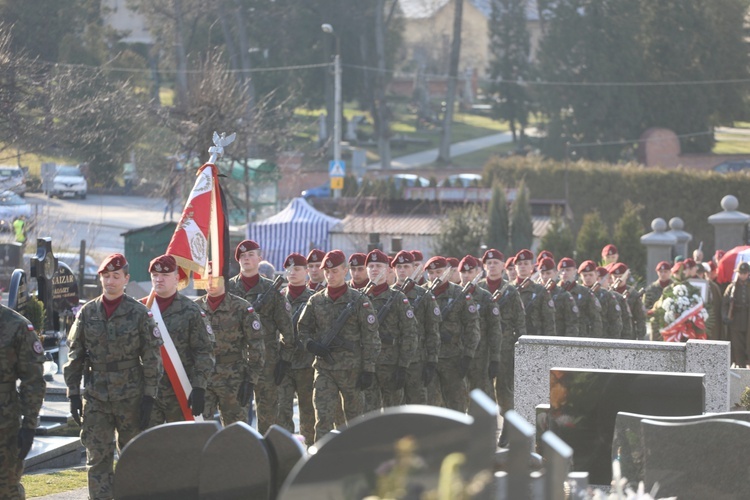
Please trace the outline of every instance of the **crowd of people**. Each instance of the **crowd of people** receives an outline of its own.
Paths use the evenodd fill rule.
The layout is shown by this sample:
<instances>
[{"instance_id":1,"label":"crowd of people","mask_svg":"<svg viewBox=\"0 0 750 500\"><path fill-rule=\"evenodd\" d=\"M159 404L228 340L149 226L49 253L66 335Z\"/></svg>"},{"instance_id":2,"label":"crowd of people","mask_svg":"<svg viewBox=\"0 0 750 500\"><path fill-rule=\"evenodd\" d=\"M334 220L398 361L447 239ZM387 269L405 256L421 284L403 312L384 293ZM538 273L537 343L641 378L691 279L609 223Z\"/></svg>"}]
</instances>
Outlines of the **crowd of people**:
<instances>
[{"instance_id":1,"label":"crowd of people","mask_svg":"<svg viewBox=\"0 0 750 500\"><path fill-rule=\"evenodd\" d=\"M112 499L114 455L141 431L161 423L218 416L223 425L256 419L260 434L275 424L301 435L308 446L365 412L403 404L429 404L466 412L469 392L478 387L496 401L503 413L513 408L514 345L521 335L539 335L662 341L664 315L659 312L672 288L690 282L704 295L696 310L706 310L702 338L731 341L733 364L748 367L750 296L748 262L737 265L737 278L724 290L714 281L720 252L708 263L698 251L690 258L658 263L658 280L637 291L613 244L603 248L601 263L554 257L548 250L535 254L526 248L508 257L495 248L479 256L425 258L420 251L402 251L390 256L378 249L347 256L339 250L292 253L284 260L284 273L275 278L262 276L262 247L257 241L245 240L234 251L241 272L230 279L208 277L207 293L192 301L178 291L179 275L176 259L168 254L156 258L148 265L154 292L138 301L125 294L130 265L121 253L104 259L98 270L104 293L81 308L68 335L69 359L63 370L72 417L81 427L81 440L87 451L89 495L94 499ZM13 345L14 366L1 363L0 397L7 399L2 422L9 429L0 452L0 496L14 498L20 494L21 463L30 446L44 391L42 375L43 350L28 320L2 307L2 345ZM298 404L299 428L295 428L293 412L295 398ZM160 350L176 353L164 363Z\"/></svg>"}]
</instances>

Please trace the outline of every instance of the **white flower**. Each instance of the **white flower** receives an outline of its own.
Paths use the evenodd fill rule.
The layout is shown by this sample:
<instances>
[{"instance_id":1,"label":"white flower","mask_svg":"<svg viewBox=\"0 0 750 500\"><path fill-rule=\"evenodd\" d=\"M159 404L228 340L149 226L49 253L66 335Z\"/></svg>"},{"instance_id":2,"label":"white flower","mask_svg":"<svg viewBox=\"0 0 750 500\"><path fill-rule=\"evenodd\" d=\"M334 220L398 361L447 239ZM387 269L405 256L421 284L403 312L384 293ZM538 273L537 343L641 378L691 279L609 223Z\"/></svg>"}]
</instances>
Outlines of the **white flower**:
<instances>
[{"instance_id":1,"label":"white flower","mask_svg":"<svg viewBox=\"0 0 750 500\"><path fill-rule=\"evenodd\" d=\"M671 311L667 311L664 316L665 321L668 323L668 324L673 322L676 318L675 319L675 314Z\"/></svg>"},{"instance_id":2,"label":"white flower","mask_svg":"<svg viewBox=\"0 0 750 500\"><path fill-rule=\"evenodd\" d=\"M686 286L681 284L682 285L676 285L674 288L674 293L679 297L681 297L686 296L688 291Z\"/></svg>"},{"instance_id":3,"label":"white flower","mask_svg":"<svg viewBox=\"0 0 750 500\"><path fill-rule=\"evenodd\" d=\"M674 306L674 300L671 298L666 298L662 303L662 308L666 311L671 311Z\"/></svg>"}]
</instances>

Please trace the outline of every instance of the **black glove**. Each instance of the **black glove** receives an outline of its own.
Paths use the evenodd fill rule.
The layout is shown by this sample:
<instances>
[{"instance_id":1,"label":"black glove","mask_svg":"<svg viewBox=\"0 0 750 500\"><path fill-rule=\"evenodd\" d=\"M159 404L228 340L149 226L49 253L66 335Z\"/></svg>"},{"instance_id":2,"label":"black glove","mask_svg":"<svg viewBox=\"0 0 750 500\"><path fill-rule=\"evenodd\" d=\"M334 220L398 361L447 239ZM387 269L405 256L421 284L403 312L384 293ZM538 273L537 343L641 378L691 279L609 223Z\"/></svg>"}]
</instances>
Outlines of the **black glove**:
<instances>
[{"instance_id":1,"label":"black glove","mask_svg":"<svg viewBox=\"0 0 750 500\"><path fill-rule=\"evenodd\" d=\"M144 395L141 400L139 416L139 426L140 430L144 430L148 427L152 411L155 401L154 397Z\"/></svg>"},{"instance_id":2,"label":"black glove","mask_svg":"<svg viewBox=\"0 0 750 500\"><path fill-rule=\"evenodd\" d=\"M192 391L188 399L188 404L192 411L192 416L197 416L202 414L205 408L205 389L195 387Z\"/></svg>"},{"instance_id":3,"label":"black glove","mask_svg":"<svg viewBox=\"0 0 750 500\"><path fill-rule=\"evenodd\" d=\"M436 373L436 363L432 362L426 362L423 368L422 377L423 382L424 386L428 386L432 381Z\"/></svg>"},{"instance_id":4,"label":"black glove","mask_svg":"<svg viewBox=\"0 0 750 500\"><path fill-rule=\"evenodd\" d=\"M281 384L284 378L286 371L291 367L291 363L287 361L283 360L279 360L276 365L274 371L274 382L277 386Z\"/></svg>"},{"instance_id":5,"label":"black glove","mask_svg":"<svg viewBox=\"0 0 750 500\"><path fill-rule=\"evenodd\" d=\"M320 357L330 364L333 364L333 359L330 350L325 346L318 342L311 340L309 340L306 345L306 349L310 352Z\"/></svg>"},{"instance_id":6,"label":"black glove","mask_svg":"<svg viewBox=\"0 0 750 500\"><path fill-rule=\"evenodd\" d=\"M723 315L722 318L722 320L725 325L729 325L732 323L732 319L727 315Z\"/></svg>"},{"instance_id":7,"label":"black glove","mask_svg":"<svg viewBox=\"0 0 750 500\"><path fill-rule=\"evenodd\" d=\"M500 363L497 361L490 361L488 369L488 375L490 379L491 380L495 379L498 375L499 373Z\"/></svg>"},{"instance_id":8,"label":"black glove","mask_svg":"<svg viewBox=\"0 0 750 500\"><path fill-rule=\"evenodd\" d=\"M254 384L250 382L247 376L241 383L237 393L237 397L239 404L243 407L245 407L252 401L254 392Z\"/></svg>"},{"instance_id":9,"label":"black glove","mask_svg":"<svg viewBox=\"0 0 750 500\"><path fill-rule=\"evenodd\" d=\"M18 444L19 452L18 457L21 461L27 456L32 446L34 438L35 433L35 429L21 428L18 432Z\"/></svg>"},{"instance_id":10,"label":"black glove","mask_svg":"<svg viewBox=\"0 0 750 500\"><path fill-rule=\"evenodd\" d=\"M82 422L82 415L83 407L81 397L80 395L69 395L70 405L70 412L74 421L80 426Z\"/></svg>"},{"instance_id":11,"label":"black glove","mask_svg":"<svg viewBox=\"0 0 750 500\"><path fill-rule=\"evenodd\" d=\"M400 390L404 388L406 383L407 368L399 366L396 370L393 375L392 380L395 390Z\"/></svg>"},{"instance_id":12,"label":"black glove","mask_svg":"<svg viewBox=\"0 0 750 500\"><path fill-rule=\"evenodd\" d=\"M356 383L356 388L360 390L365 390L371 387L373 383L374 379L374 373L372 372L362 371L359 376Z\"/></svg>"},{"instance_id":13,"label":"black glove","mask_svg":"<svg viewBox=\"0 0 750 500\"><path fill-rule=\"evenodd\" d=\"M460 360L459 363L459 373L462 378L466 377L467 374L472 360L473 359L469 356L464 355Z\"/></svg>"}]
</instances>

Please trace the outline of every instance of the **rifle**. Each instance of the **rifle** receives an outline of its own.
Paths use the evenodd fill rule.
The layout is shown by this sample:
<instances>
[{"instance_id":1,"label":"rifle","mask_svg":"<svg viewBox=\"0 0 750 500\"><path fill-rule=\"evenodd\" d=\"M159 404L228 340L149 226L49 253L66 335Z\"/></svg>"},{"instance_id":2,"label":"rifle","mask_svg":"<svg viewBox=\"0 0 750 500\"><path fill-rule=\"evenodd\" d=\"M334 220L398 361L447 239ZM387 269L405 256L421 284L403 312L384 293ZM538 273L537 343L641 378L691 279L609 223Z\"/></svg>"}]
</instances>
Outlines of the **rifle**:
<instances>
[{"instance_id":1,"label":"rifle","mask_svg":"<svg viewBox=\"0 0 750 500\"><path fill-rule=\"evenodd\" d=\"M422 271L422 267L420 263L416 268L414 272L400 285L395 288L405 294L406 294L413 289L414 286L416 286L416 279Z\"/></svg>"},{"instance_id":2,"label":"rifle","mask_svg":"<svg viewBox=\"0 0 750 500\"><path fill-rule=\"evenodd\" d=\"M492 294L491 298L491 302L497 302L497 307L501 308L509 298L510 288L511 284L507 282L504 288L499 288Z\"/></svg>"},{"instance_id":3,"label":"rifle","mask_svg":"<svg viewBox=\"0 0 750 500\"><path fill-rule=\"evenodd\" d=\"M271 296L271 293L278 291L282 284L284 279L282 275L278 275L275 279L271 287L267 288L256 300L252 305L256 313L259 313L262 307L267 303Z\"/></svg>"},{"instance_id":4,"label":"rifle","mask_svg":"<svg viewBox=\"0 0 750 500\"><path fill-rule=\"evenodd\" d=\"M294 342L297 348L304 351L304 346L300 345L298 337L298 327L297 323L302 312L306 305L306 301L297 307L293 314L291 319L292 321L293 330L294 338Z\"/></svg>"},{"instance_id":5,"label":"rifle","mask_svg":"<svg viewBox=\"0 0 750 500\"><path fill-rule=\"evenodd\" d=\"M622 280L621 278L617 278L612 284L609 288L610 291L616 291L617 288L622 284Z\"/></svg>"},{"instance_id":6,"label":"rifle","mask_svg":"<svg viewBox=\"0 0 750 500\"><path fill-rule=\"evenodd\" d=\"M524 304L524 308L527 309L531 307L542 294L538 294L534 294L528 304ZM547 282L544 287L545 291L549 292L550 290L554 288L555 283L553 279L551 277Z\"/></svg>"},{"instance_id":7,"label":"rifle","mask_svg":"<svg viewBox=\"0 0 750 500\"><path fill-rule=\"evenodd\" d=\"M481 273L478 273L475 277L462 288L460 296L466 297L472 293L474 288L481 277ZM455 297L449 299L445 306L441 310L441 317L445 317L451 312L457 301Z\"/></svg>"},{"instance_id":8,"label":"rifle","mask_svg":"<svg viewBox=\"0 0 750 500\"><path fill-rule=\"evenodd\" d=\"M593 292L597 292L601 287L601 283L598 281L594 283L590 288L592 291Z\"/></svg>"},{"instance_id":9,"label":"rifle","mask_svg":"<svg viewBox=\"0 0 750 500\"><path fill-rule=\"evenodd\" d=\"M448 266L443 274L431 283L426 293L421 295L417 297L412 305L412 309L416 310L423 299L427 296L433 294L434 290L446 281L450 275L452 271L452 267Z\"/></svg>"},{"instance_id":10,"label":"rifle","mask_svg":"<svg viewBox=\"0 0 750 500\"><path fill-rule=\"evenodd\" d=\"M382 307L378 311L377 317L379 326L382 323L389 313L397 295L396 293L391 293L388 299ZM399 291L405 294L417 283L414 280L421 267L421 264L411 276L410 276L400 285L396 287L396 291Z\"/></svg>"}]
</instances>

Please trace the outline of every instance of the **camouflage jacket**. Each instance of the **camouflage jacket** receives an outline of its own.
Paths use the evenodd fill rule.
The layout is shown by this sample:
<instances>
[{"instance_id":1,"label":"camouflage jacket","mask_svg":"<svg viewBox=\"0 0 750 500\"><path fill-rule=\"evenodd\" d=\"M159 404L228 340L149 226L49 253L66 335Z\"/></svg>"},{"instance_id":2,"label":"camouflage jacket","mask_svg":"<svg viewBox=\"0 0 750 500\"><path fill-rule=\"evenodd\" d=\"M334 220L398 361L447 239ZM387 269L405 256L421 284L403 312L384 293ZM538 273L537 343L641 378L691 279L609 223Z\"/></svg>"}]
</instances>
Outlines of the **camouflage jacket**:
<instances>
[{"instance_id":1,"label":"camouflage jacket","mask_svg":"<svg viewBox=\"0 0 750 500\"><path fill-rule=\"evenodd\" d=\"M617 339L621 338L623 326L623 314L619 303L613 294L607 290L600 288L594 292L602 307L602 322L603 326L602 333L602 338L610 338Z\"/></svg>"},{"instance_id":2,"label":"camouflage jacket","mask_svg":"<svg viewBox=\"0 0 750 500\"><path fill-rule=\"evenodd\" d=\"M471 295L477 306L479 314L480 334L480 341L477 347L477 353L489 349L489 361L501 362L502 326L502 322L500 314L500 310L496 302L492 302L492 294L487 290L477 285Z\"/></svg>"},{"instance_id":3,"label":"camouflage jacket","mask_svg":"<svg viewBox=\"0 0 750 500\"><path fill-rule=\"evenodd\" d=\"M550 294L554 303L555 315L556 335L560 336L579 337L579 310L576 302L571 293L558 286L552 290Z\"/></svg>"},{"instance_id":4,"label":"camouflage jacket","mask_svg":"<svg viewBox=\"0 0 750 500\"><path fill-rule=\"evenodd\" d=\"M102 305L102 296L86 303L79 311L68 335L69 354L68 361L63 370L69 396L80 394L80 386L85 370L91 370L84 390L84 396L102 401L114 401L148 395L156 398L159 382L162 377L162 360L159 348L163 343L159 329L155 325L151 312L131 297L126 295L108 320Z\"/></svg>"},{"instance_id":5,"label":"camouflage jacket","mask_svg":"<svg viewBox=\"0 0 750 500\"><path fill-rule=\"evenodd\" d=\"M530 283L523 289L519 291L526 315L526 333L529 335L543 335L552 336L556 335L555 310L555 306L553 301L549 294L542 285L535 283Z\"/></svg>"},{"instance_id":6,"label":"camouflage jacket","mask_svg":"<svg viewBox=\"0 0 750 500\"><path fill-rule=\"evenodd\" d=\"M39 413L45 393L46 385L43 376L44 350L30 322L16 311L0 305L0 428L16 427L19 422L19 417L23 416L23 427L33 429L37 427ZM16 389L16 380L20 380L20 387Z\"/></svg>"},{"instance_id":7,"label":"camouflage jacket","mask_svg":"<svg viewBox=\"0 0 750 500\"><path fill-rule=\"evenodd\" d=\"M498 296L495 302L500 308L503 340L501 346L501 350L512 349L519 337L526 334L526 317L520 295L516 287L504 280L497 288ZM479 286L484 288L493 293L489 288L488 282L484 279L479 282Z\"/></svg>"},{"instance_id":8,"label":"camouflage jacket","mask_svg":"<svg viewBox=\"0 0 750 500\"><path fill-rule=\"evenodd\" d=\"M473 358L480 339L478 307L470 296L462 295L462 287L452 283L448 283L448 288L435 299L441 312L445 310L447 305L452 299L455 303L448 314L442 316L440 327L441 344L438 358L447 358L459 356L468 356Z\"/></svg>"},{"instance_id":9,"label":"camouflage jacket","mask_svg":"<svg viewBox=\"0 0 750 500\"><path fill-rule=\"evenodd\" d=\"M415 317L417 321L417 331L418 343L412 362L428 362L437 363L440 346L440 324L441 320L440 311L434 296L421 286L415 285L412 289L407 292L406 295L413 307L417 299L429 293L429 296L420 299L418 306L414 310Z\"/></svg>"},{"instance_id":10,"label":"camouflage jacket","mask_svg":"<svg viewBox=\"0 0 750 500\"><path fill-rule=\"evenodd\" d=\"M292 341L294 346L294 350L290 358L291 368L296 369L311 368L314 359L314 355L307 351L304 346L299 340L298 325L298 321L305 306L310 297L315 293L312 289L306 287L296 298L292 299L290 293L289 288L283 289L283 294L291 306L293 334Z\"/></svg>"},{"instance_id":11,"label":"camouflage jacket","mask_svg":"<svg viewBox=\"0 0 750 500\"><path fill-rule=\"evenodd\" d=\"M750 325L750 288L750 280L743 281L737 280L729 284L725 290L722 300L722 316L729 316L730 306L732 310L731 321L728 325L728 331L736 332L739 331L746 331Z\"/></svg>"},{"instance_id":12,"label":"camouflage jacket","mask_svg":"<svg viewBox=\"0 0 750 500\"><path fill-rule=\"evenodd\" d=\"M656 280L646 287L643 297L643 305L647 311L651 310L656 302L661 296L664 289L661 285L660 281Z\"/></svg>"},{"instance_id":13,"label":"camouflage jacket","mask_svg":"<svg viewBox=\"0 0 750 500\"><path fill-rule=\"evenodd\" d=\"M215 364L211 379L212 384L219 383L223 380L231 380L239 373L248 375L251 383L256 384L261 374L265 358L265 351L262 327L258 316L247 301L230 293L226 293L225 298L215 310L211 310L206 295L198 297L195 301L203 311L209 321L215 342L214 351Z\"/></svg>"},{"instance_id":14,"label":"camouflage jacket","mask_svg":"<svg viewBox=\"0 0 750 500\"><path fill-rule=\"evenodd\" d=\"M589 288L578 283L574 283L567 291L571 294L578 306L579 314L579 337L600 338L603 336L602 329L602 307L598 299L595 295Z\"/></svg>"},{"instance_id":15,"label":"camouflage jacket","mask_svg":"<svg viewBox=\"0 0 750 500\"><path fill-rule=\"evenodd\" d=\"M299 334L302 344L306 345L309 340L322 341L345 308L351 303L354 310L338 333L337 337L350 345L351 350L344 346L331 348L334 364L332 365L316 357L313 366L317 368L337 370L346 369L358 369L362 371L374 372L381 348L376 313L368 298L359 292L347 287L346 292L334 302L329 296L327 287L311 296L301 314L298 324Z\"/></svg>"},{"instance_id":16,"label":"camouflage jacket","mask_svg":"<svg viewBox=\"0 0 750 500\"><path fill-rule=\"evenodd\" d=\"M626 298L621 294L615 291L609 290L616 300L619 306L622 319L622 328L620 338L630 340L635 339L633 325L632 315Z\"/></svg>"},{"instance_id":17,"label":"camouflage jacket","mask_svg":"<svg viewBox=\"0 0 750 500\"><path fill-rule=\"evenodd\" d=\"M403 293L392 288L387 289L375 297L370 293L369 298L375 309L377 315L392 295L393 301L385 317L378 321L378 327L381 343L381 349L377 363L379 365L398 365L407 369L413 360L418 343L417 336L417 328L415 316L408 299Z\"/></svg>"},{"instance_id":18,"label":"camouflage jacket","mask_svg":"<svg viewBox=\"0 0 750 500\"><path fill-rule=\"evenodd\" d=\"M632 339L641 340L645 339L646 335L646 312L640 295L633 286L628 286L625 293L627 295L626 299L630 310L631 316L632 331L631 336Z\"/></svg>"}]
</instances>

